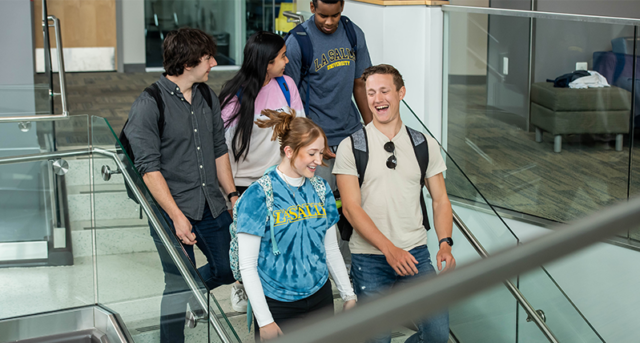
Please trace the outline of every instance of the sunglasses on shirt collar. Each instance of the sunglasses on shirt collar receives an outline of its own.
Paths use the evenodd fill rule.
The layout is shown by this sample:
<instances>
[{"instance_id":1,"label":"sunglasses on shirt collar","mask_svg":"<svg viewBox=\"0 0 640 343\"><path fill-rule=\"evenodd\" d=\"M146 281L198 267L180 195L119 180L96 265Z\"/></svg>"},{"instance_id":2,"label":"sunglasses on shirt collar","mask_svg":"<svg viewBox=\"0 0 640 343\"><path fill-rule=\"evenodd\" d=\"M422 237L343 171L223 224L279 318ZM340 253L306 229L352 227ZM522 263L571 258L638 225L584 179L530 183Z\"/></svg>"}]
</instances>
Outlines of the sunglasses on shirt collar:
<instances>
[{"instance_id":1,"label":"sunglasses on shirt collar","mask_svg":"<svg viewBox=\"0 0 640 343\"><path fill-rule=\"evenodd\" d=\"M397 165L397 159L394 153L395 151L395 144L391 141L388 142L384 144L384 150L393 154L387 159L386 164L386 166L390 169L395 169Z\"/></svg>"}]
</instances>

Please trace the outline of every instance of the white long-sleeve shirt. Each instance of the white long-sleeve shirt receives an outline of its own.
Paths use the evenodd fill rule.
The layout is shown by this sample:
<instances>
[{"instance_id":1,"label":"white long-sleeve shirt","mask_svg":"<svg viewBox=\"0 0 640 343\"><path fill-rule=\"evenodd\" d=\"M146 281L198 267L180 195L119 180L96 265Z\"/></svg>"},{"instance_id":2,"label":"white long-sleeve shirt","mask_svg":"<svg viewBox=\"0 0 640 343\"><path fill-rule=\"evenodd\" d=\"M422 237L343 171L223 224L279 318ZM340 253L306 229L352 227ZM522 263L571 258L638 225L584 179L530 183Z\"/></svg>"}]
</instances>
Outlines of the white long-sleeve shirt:
<instances>
[{"instance_id":1,"label":"white long-sleeve shirt","mask_svg":"<svg viewBox=\"0 0 640 343\"><path fill-rule=\"evenodd\" d=\"M259 326L262 327L274 322L273 318L267 304L262 285L257 269L262 237L245 233L238 233L239 266L244 286ZM354 292L350 282L344 262L338 246L336 226L334 225L327 230L324 240L327 267L333 278L340 293L342 298L346 299L354 296ZM305 182L304 178L291 178L285 175L278 170L278 174L288 183L294 187L300 186Z\"/></svg>"}]
</instances>

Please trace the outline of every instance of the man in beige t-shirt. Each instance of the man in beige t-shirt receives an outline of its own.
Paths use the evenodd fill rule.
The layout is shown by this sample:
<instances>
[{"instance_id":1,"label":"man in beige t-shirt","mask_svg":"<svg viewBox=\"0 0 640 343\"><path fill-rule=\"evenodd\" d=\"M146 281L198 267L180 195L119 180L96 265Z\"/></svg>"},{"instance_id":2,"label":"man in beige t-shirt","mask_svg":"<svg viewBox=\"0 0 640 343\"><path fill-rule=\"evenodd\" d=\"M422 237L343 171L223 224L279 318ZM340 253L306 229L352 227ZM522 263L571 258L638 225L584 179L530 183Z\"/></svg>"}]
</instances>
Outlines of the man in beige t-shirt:
<instances>
[{"instance_id":1,"label":"man in beige t-shirt","mask_svg":"<svg viewBox=\"0 0 640 343\"><path fill-rule=\"evenodd\" d=\"M389 65L378 65L366 69L362 77L366 85L368 104L373 114L373 121L365 127L367 143L368 160L361 188L350 138L343 140L339 146L333 172L336 176L342 200L343 213L355 229L349 244L352 253L351 272L356 293L362 299L380 295L397 285L409 282L420 276L435 273L426 244L427 237L420 205L421 187L421 171L411 142L426 139L429 153L425 184L432 198L435 228L440 244L435 263L440 271L444 261L446 271L455 268L455 260L451 254L452 212L442 173L446 168L437 142L432 138L415 131L411 138L400 118L399 105L406 92L402 77L396 69ZM417 323L419 331L405 341L447 342L449 333L448 312L443 312ZM373 338L370 342L390 343L390 332Z\"/></svg>"}]
</instances>

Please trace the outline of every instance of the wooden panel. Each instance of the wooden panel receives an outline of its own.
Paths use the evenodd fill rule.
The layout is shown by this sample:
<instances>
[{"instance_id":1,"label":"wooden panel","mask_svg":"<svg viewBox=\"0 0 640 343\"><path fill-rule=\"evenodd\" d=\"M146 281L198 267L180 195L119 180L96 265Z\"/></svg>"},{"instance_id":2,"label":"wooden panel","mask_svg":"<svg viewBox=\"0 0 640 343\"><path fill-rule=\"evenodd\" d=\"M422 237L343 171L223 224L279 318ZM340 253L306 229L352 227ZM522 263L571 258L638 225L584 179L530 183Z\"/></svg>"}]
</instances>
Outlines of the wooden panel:
<instances>
[{"instance_id":1,"label":"wooden panel","mask_svg":"<svg viewBox=\"0 0 640 343\"><path fill-rule=\"evenodd\" d=\"M62 40L64 48L81 47L116 47L117 43L116 28L116 21L115 0L47 0L47 6L49 15L54 15L60 19L61 25ZM35 42L36 48L43 48L43 38L41 25L42 19L42 2L38 0L34 0L34 10ZM52 47L55 47L54 30L50 28L50 39Z\"/></svg>"},{"instance_id":2,"label":"wooden panel","mask_svg":"<svg viewBox=\"0 0 640 343\"><path fill-rule=\"evenodd\" d=\"M367 3L384 6L422 5L431 6L435 6L448 5L450 1L430 0L353 0L355 1Z\"/></svg>"}]
</instances>

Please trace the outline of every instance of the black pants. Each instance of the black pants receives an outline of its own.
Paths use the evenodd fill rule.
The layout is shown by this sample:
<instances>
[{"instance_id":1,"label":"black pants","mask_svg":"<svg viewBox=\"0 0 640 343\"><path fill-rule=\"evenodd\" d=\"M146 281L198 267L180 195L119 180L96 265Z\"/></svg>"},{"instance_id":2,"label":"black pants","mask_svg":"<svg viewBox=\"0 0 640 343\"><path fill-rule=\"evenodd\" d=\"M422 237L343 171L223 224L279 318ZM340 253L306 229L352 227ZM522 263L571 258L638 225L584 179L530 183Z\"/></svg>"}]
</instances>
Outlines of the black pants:
<instances>
[{"instance_id":1,"label":"black pants","mask_svg":"<svg viewBox=\"0 0 640 343\"><path fill-rule=\"evenodd\" d=\"M291 302L283 302L266 297L267 303L270 311L275 322L285 334L288 327L311 316L319 315L326 317L330 317L334 315L333 299L333 295L331 287L331 283L328 279L324 286L320 288L317 292L307 298ZM254 315L254 327L256 342L260 342L260 335L258 323Z\"/></svg>"}]
</instances>

